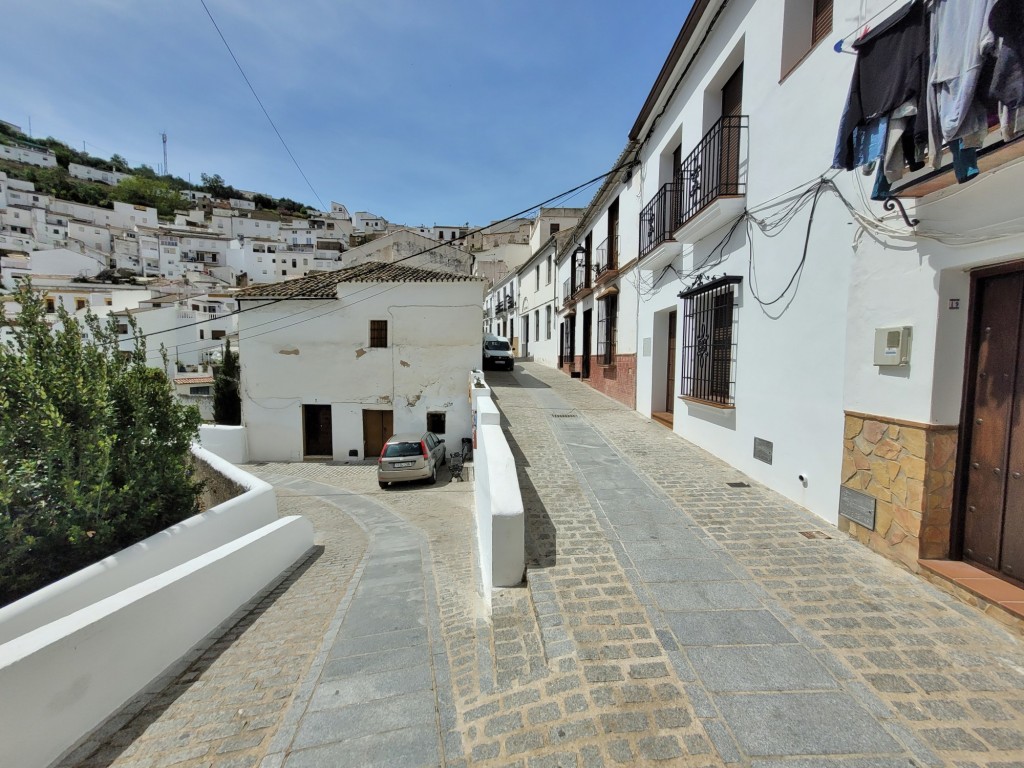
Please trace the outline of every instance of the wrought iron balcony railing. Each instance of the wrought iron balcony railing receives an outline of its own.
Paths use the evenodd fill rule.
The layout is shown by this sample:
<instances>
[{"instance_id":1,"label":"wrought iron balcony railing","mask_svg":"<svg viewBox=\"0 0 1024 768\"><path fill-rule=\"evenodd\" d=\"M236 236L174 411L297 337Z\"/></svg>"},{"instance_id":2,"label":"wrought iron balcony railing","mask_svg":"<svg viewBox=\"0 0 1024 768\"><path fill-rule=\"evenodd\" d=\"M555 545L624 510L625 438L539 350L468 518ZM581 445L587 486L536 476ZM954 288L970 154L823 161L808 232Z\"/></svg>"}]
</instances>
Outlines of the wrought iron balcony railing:
<instances>
[{"instance_id":1,"label":"wrought iron balcony railing","mask_svg":"<svg viewBox=\"0 0 1024 768\"><path fill-rule=\"evenodd\" d=\"M682 162L673 181L663 186L640 214L640 258L644 257L664 242L708 205L720 197L746 195L746 177L741 161L748 122L748 115L722 117L705 135L697 146Z\"/></svg>"},{"instance_id":2,"label":"wrought iron balcony railing","mask_svg":"<svg viewBox=\"0 0 1024 768\"><path fill-rule=\"evenodd\" d=\"M573 293L572 286L572 282L571 278L568 278L564 281L562 289L563 306L568 304L571 301Z\"/></svg>"}]
</instances>

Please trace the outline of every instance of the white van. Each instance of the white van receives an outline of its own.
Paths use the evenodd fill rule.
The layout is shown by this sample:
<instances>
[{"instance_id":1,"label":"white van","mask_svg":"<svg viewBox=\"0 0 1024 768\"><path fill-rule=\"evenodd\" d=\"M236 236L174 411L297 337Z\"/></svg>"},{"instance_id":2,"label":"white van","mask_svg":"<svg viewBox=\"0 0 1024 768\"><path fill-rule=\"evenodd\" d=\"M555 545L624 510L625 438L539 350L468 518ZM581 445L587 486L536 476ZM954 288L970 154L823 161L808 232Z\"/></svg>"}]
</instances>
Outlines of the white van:
<instances>
[{"instance_id":1,"label":"white van","mask_svg":"<svg viewBox=\"0 0 1024 768\"><path fill-rule=\"evenodd\" d=\"M483 340L483 369L490 367L501 368L512 371L514 366L514 359L511 346L507 338L490 334L485 334Z\"/></svg>"}]
</instances>

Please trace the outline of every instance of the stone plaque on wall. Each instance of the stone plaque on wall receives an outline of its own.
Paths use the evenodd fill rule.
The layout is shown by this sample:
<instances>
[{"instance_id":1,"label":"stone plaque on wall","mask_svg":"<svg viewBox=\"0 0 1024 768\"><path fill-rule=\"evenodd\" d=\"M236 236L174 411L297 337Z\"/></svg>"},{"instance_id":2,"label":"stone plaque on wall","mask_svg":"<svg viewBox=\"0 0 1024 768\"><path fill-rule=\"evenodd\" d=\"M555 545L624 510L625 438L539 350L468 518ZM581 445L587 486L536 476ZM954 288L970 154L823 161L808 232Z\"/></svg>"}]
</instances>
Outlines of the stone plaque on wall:
<instances>
[{"instance_id":1,"label":"stone plaque on wall","mask_svg":"<svg viewBox=\"0 0 1024 768\"><path fill-rule=\"evenodd\" d=\"M754 440L753 457L758 460L770 465L773 463L773 443L767 440L755 437Z\"/></svg>"},{"instance_id":2,"label":"stone plaque on wall","mask_svg":"<svg viewBox=\"0 0 1024 768\"><path fill-rule=\"evenodd\" d=\"M848 487L840 487L839 515L846 518L871 531L875 530L876 498L867 494Z\"/></svg>"}]
</instances>

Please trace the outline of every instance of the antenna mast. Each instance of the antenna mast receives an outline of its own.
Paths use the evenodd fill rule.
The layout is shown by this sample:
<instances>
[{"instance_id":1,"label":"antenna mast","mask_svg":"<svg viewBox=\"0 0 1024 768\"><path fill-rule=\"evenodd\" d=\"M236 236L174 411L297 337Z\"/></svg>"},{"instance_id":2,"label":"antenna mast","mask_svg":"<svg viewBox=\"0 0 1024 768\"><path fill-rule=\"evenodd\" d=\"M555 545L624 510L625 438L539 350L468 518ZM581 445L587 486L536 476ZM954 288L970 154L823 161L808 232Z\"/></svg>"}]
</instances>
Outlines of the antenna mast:
<instances>
[{"instance_id":1,"label":"antenna mast","mask_svg":"<svg viewBox=\"0 0 1024 768\"><path fill-rule=\"evenodd\" d=\"M163 149L163 175L168 175L169 173L168 167L167 150L167 134L165 130L161 134Z\"/></svg>"}]
</instances>

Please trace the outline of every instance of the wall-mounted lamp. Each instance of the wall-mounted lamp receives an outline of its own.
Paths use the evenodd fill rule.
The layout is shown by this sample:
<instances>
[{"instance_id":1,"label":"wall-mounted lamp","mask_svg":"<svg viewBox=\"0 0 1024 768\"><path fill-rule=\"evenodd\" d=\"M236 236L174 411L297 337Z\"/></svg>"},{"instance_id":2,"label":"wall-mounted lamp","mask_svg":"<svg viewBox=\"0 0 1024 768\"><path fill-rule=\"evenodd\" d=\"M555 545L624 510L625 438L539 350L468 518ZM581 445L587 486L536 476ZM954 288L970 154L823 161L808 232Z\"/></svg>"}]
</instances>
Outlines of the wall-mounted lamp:
<instances>
[{"instance_id":1,"label":"wall-mounted lamp","mask_svg":"<svg viewBox=\"0 0 1024 768\"><path fill-rule=\"evenodd\" d=\"M585 265L586 249L581 245L574 250L575 263L578 267L582 267Z\"/></svg>"}]
</instances>

